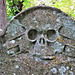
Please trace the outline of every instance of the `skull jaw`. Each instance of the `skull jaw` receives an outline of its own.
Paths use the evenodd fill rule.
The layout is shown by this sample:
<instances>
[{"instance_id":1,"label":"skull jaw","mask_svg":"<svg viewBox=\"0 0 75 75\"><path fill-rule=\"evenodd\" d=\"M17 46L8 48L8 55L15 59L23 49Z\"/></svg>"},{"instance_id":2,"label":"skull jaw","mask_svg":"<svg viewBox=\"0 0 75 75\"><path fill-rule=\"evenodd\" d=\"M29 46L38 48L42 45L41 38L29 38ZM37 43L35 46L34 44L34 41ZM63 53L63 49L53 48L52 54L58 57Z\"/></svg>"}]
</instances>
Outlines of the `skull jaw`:
<instances>
[{"instance_id":1,"label":"skull jaw","mask_svg":"<svg viewBox=\"0 0 75 75\"><path fill-rule=\"evenodd\" d=\"M59 44L58 42L54 42L53 45L51 45L52 43L49 42L49 45L47 44L47 41L45 45L41 45L37 41L33 47L35 48L31 49L30 54L31 54L31 56L35 57L34 56L42 60L53 60L53 58L51 57L56 56L58 54L62 53L64 49L64 46L61 43L60 45L56 45L57 49L56 48L52 48L55 47L55 44ZM58 47L61 47L58 49ZM54 45L54 46L53 45ZM53 46L53 47L52 47Z\"/></svg>"}]
</instances>

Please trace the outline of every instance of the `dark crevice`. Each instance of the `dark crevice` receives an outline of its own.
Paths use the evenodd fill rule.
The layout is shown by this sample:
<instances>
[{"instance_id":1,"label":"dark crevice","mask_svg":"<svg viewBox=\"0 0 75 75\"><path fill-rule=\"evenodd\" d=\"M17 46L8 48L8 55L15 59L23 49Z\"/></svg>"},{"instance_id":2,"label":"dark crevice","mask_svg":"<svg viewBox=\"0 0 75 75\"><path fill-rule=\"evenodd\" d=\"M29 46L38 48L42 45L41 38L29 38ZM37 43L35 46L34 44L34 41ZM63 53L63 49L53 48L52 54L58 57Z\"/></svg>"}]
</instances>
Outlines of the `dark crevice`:
<instances>
[{"instance_id":1,"label":"dark crevice","mask_svg":"<svg viewBox=\"0 0 75 75\"><path fill-rule=\"evenodd\" d=\"M65 52L66 44L63 49L63 52Z\"/></svg>"},{"instance_id":2,"label":"dark crevice","mask_svg":"<svg viewBox=\"0 0 75 75\"><path fill-rule=\"evenodd\" d=\"M39 42L41 45L41 40L43 45L45 44L45 39L44 38L40 38Z\"/></svg>"},{"instance_id":3,"label":"dark crevice","mask_svg":"<svg viewBox=\"0 0 75 75\"><path fill-rule=\"evenodd\" d=\"M21 27L25 30L26 30L25 26L21 25Z\"/></svg>"},{"instance_id":4,"label":"dark crevice","mask_svg":"<svg viewBox=\"0 0 75 75\"><path fill-rule=\"evenodd\" d=\"M35 45L36 41L35 42L34 40L33 45Z\"/></svg>"},{"instance_id":5,"label":"dark crevice","mask_svg":"<svg viewBox=\"0 0 75 75\"><path fill-rule=\"evenodd\" d=\"M19 47L19 45L17 45L8 49L9 50L13 48Z\"/></svg>"},{"instance_id":6,"label":"dark crevice","mask_svg":"<svg viewBox=\"0 0 75 75\"><path fill-rule=\"evenodd\" d=\"M31 42L30 40L30 44L31 44L35 45L36 41Z\"/></svg>"},{"instance_id":7,"label":"dark crevice","mask_svg":"<svg viewBox=\"0 0 75 75\"><path fill-rule=\"evenodd\" d=\"M8 41L14 40L21 37L21 36L26 34L23 34L25 33L21 34L18 36L17 36L10 40Z\"/></svg>"},{"instance_id":8,"label":"dark crevice","mask_svg":"<svg viewBox=\"0 0 75 75\"><path fill-rule=\"evenodd\" d=\"M43 60L48 60L46 61L55 60L53 59L45 58L47 59L43 58L40 58Z\"/></svg>"},{"instance_id":9,"label":"dark crevice","mask_svg":"<svg viewBox=\"0 0 75 75\"><path fill-rule=\"evenodd\" d=\"M59 33L60 31L63 27L62 25L58 30Z\"/></svg>"},{"instance_id":10,"label":"dark crevice","mask_svg":"<svg viewBox=\"0 0 75 75\"><path fill-rule=\"evenodd\" d=\"M18 48L17 51L18 53L20 50L20 48L18 44L17 47Z\"/></svg>"}]
</instances>

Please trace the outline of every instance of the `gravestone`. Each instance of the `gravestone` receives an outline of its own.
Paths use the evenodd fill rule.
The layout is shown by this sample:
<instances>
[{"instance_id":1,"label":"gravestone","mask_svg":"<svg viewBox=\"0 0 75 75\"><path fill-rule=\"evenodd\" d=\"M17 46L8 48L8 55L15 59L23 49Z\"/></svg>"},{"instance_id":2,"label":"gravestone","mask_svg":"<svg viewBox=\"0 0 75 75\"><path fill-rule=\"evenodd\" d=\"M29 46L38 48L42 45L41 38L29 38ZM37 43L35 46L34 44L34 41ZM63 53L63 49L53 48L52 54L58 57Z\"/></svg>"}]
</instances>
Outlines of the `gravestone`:
<instances>
[{"instance_id":1,"label":"gravestone","mask_svg":"<svg viewBox=\"0 0 75 75\"><path fill-rule=\"evenodd\" d=\"M6 29L5 32L4 36L0 37L0 75L75 75L75 21L67 14L63 12L59 9L53 7L45 6L36 6L25 10L18 14L12 19L11 20L8 24Z\"/></svg>"}]
</instances>

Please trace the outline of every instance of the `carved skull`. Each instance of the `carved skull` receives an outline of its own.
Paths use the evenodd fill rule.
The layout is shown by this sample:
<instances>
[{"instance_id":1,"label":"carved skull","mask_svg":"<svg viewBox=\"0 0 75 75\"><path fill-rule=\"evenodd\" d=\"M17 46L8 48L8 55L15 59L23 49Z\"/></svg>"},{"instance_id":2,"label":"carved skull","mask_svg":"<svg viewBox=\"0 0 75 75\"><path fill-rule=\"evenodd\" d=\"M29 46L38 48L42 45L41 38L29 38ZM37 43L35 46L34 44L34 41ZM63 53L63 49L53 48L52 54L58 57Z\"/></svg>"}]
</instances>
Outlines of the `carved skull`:
<instances>
[{"instance_id":1,"label":"carved skull","mask_svg":"<svg viewBox=\"0 0 75 75\"><path fill-rule=\"evenodd\" d=\"M58 32L54 29L47 29L49 30L41 29L42 30L38 29L30 29L29 31L28 29L27 35L26 35L29 41L34 42L36 41L38 45L42 46L46 46L47 44L47 42L55 42L57 37Z\"/></svg>"},{"instance_id":2,"label":"carved skull","mask_svg":"<svg viewBox=\"0 0 75 75\"><path fill-rule=\"evenodd\" d=\"M57 54L59 53L63 53L64 49L66 49L67 44L68 45L72 47L73 47L70 43L68 44L67 40L69 40L65 37L71 38L69 37L72 37L72 34L69 33L69 31L72 27L68 30L67 31L67 27L69 28L67 24L71 23L70 22L69 18L70 19L72 19L67 16L67 14L63 13L59 10L58 11L55 9L48 9L50 8L45 9L46 8L42 7L43 9L41 10L42 9L38 7L37 11L36 9L33 10L29 9L31 10L26 10L25 14L24 12L18 16L13 20L11 22L7 29L6 34L7 32L6 37L10 39L7 42L7 47L8 49L12 49L16 47L18 48L16 49L20 49L17 51L28 51L30 55L38 55L38 54L42 56L46 56L53 55L57 53ZM11 42L12 41L14 42L13 46ZM67 20L67 23L64 21ZM74 34L73 37L74 39ZM67 17L65 17L66 15ZM12 28L14 29L11 29ZM21 40L18 40L19 39Z\"/></svg>"},{"instance_id":3,"label":"carved skull","mask_svg":"<svg viewBox=\"0 0 75 75\"><path fill-rule=\"evenodd\" d=\"M58 37L60 38L58 30L60 27L60 25L57 30L54 26L54 28L49 25L51 24L46 24L44 27L42 24L42 27L38 26L37 28L32 26L31 25L31 29L30 27L26 32L26 35L25 35L29 42L31 42L33 45L33 51L35 51L34 54L38 53L38 52L42 54L43 55L47 55L45 54L50 53L51 55L51 52L48 52L48 50L51 51L50 48L53 48L52 45L55 44L57 40L57 36ZM62 47L62 51L64 47L61 43L60 47ZM56 50L54 53L57 52ZM58 43L57 44L59 47ZM49 44L53 44L51 45ZM48 26L50 27L47 27ZM56 45L54 45L54 46L55 46ZM61 50L60 51L61 53ZM48 55L49 55L50 54L48 54Z\"/></svg>"},{"instance_id":4,"label":"carved skull","mask_svg":"<svg viewBox=\"0 0 75 75\"><path fill-rule=\"evenodd\" d=\"M12 66L13 72L17 71L17 73L15 73L18 75L20 74L17 74L19 72L18 70L20 69L21 72L26 74L27 75L59 75L63 74L67 75L71 74L73 75L75 72L73 69L75 70L75 66L73 62L75 62L74 59L75 61L75 21L74 21L66 14L60 10L56 8L44 6L36 6L31 8L30 8L20 13L16 16L10 21L6 30L5 36L4 37L6 41L5 40L6 46L7 53L9 56L14 55L12 56L16 55L17 56L10 58L13 60L15 59L16 62L15 63L17 70L15 70L13 65L10 63ZM70 64L73 63L74 67ZM18 65L16 64L20 64L20 68ZM11 66L9 66L10 68L8 69L11 69ZM72 62L70 63L70 61L74 61ZM4 47L5 45L5 44L3 45ZM8 61L11 62L11 60ZM5 72L4 69L3 71ZM10 70L9 71L10 73Z\"/></svg>"}]
</instances>

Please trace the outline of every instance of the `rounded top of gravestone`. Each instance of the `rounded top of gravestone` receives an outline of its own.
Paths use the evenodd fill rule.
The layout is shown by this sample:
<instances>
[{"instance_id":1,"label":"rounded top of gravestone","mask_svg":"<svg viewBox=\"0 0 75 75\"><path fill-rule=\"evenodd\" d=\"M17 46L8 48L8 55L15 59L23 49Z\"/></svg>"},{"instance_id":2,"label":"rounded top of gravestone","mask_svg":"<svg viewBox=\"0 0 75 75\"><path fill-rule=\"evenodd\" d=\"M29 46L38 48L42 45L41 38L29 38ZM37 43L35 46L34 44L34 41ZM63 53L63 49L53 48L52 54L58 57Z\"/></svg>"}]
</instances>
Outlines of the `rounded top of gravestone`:
<instances>
[{"instance_id":1,"label":"rounded top of gravestone","mask_svg":"<svg viewBox=\"0 0 75 75\"><path fill-rule=\"evenodd\" d=\"M11 19L11 20L8 24L8 25L5 36L7 40L8 39L11 40L11 41L15 39L16 40L18 39L23 41L25 45L21 47L25 47L28 51L28 49L31 50L31 54L35 54L35 50L37 53L39 49L40 51L38 52L42 54L40 55L50 55L63 52L63 50L69 48L71 51L70 47L71 47L75 48L75 43L74 45L75 37L75 21L67 14L63 12L59 9L52 7L46 6L42 5L44 6L37 6L29 8L21 12ZM26 35L23 38L25 39L20 39L22 35ZM9 47L10 48L14 46L15 44L14 45ZM67 48L64 47L67 46ZM73 55L71 54L70 54L71 56Z\"/></svg>"},{"instance_id":2,"label":"rounded top of gravestone","mask_svg":"<svg viewBox=\"0 0 75 75\"><path fill-rule=\"evenodd\" d=\"M19 70L23 69L22 70L21 72L25 72L25 74L30 75L31 75L31 73L36 75L36 74L40 75L38 74L45 75L43 74L53 75L53 74L57 75L66 74L66 75L71 74L73 75L75 73L74 69L75 70L74 60L75 58L75 21L67 14L63 12L59 9L53 7L45 6L36 6L27 9L21 12L11 19L11 20L8 24L5 35L4 34L5 41L6 41L4 45L5 45L7 52L7 54L11 56L16 56L12 58L14 58L16 62L13 63L20 66L22 67L18 67ZM12 64L11 64L13 67L15 67ZM12 61L10 60L9 60L10 62ZM14 68L12 69L15 70ZM27 73L30 72L29 74ZM73 68L72 66L73 64ZM74 62L71 62L72 61ZM17 61L17 64L16 63Z\"/></svg>"},{"instance_id":3,"label":"rounded top of gravestone","mask_svg":"<svg viewBox=\"0 0 75 75\"><path fill-rule=\"evenodd\" d=\"M57 10L58 13L61 13L65 15L65 16L69 16L70 17L69 15L57 8L48 6L42 5L38 5L40 6L29 7L31 8L26 9L23 11L19 13L10 20L10 22L14 19L18 17L19 16L21 16L21 14L27 14L27 12L31 13L28 11L32 11L31 12L38 9L42 9L47 10L45 9L49 10L49 9L55 12L52 13L55 14Z\"/></svg>"}]
</instances>

